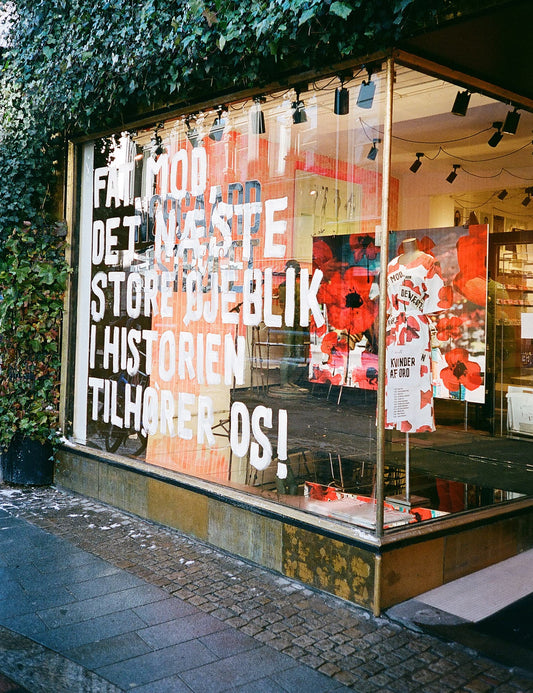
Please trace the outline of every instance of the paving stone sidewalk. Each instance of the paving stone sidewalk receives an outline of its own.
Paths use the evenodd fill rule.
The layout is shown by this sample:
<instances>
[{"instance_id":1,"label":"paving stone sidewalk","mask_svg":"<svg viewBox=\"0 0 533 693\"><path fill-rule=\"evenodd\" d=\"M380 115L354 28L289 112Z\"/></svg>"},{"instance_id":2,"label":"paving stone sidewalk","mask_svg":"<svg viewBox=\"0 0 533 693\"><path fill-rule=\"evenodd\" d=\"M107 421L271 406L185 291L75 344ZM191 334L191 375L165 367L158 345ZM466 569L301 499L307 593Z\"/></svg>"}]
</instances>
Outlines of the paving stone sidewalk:
<instances>
[{"instance_id":1,"label":"paving stone sidewalk","mask_svg":"<svg viewBox=\"0 0 533 693\"><path fill-rule=\"evenodd\" d=\"M247 638L251 646L235 654L231 663L239 670L259 666L252 655L263 645L268 652L276 651L325 677L305 681L264 679L263 683L243 688L248 693L263 691L322 691L341 689L343 685L360 692L375 691L440 693L455 691L512 693L533 691L533 680L520 671L515 671L492 661L458 644L445 642L392 621L385 616L376 618L364 610L234 557L178 532L138 518L87 498L51 488L25 489L0 486L0 508L12 516L22 518L79 548L148 583L181 601L184 609L189 608L236 634L234 639ZM94 655L94 648L73 647L72 656L90 667L90 657ZM206 680L205 691L227 690L222 684ZM153 638L168 637L159 628ZM191 680L192 690L203 690ZM110 674L103 667L97 673ZM305 671L295 666L294 673ZM189 689L167 688L174 691Z\"/></svg>"}]
</instances>

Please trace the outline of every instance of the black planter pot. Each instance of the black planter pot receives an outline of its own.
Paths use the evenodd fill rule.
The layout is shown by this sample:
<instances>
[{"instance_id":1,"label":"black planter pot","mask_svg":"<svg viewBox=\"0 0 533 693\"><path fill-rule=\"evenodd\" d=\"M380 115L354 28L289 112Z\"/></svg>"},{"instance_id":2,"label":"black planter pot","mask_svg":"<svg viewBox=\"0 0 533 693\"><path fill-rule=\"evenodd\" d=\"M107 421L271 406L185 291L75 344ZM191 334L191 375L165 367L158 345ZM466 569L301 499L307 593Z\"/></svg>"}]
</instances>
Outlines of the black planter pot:
<instances>
[{"instance_id":1,"label":"black planter pot","mask_svg":"<svg viewBox=\"0 0 533 693\"><path fill-rule=\"evenodd\" d=\"M7 450L2 456L1 464L2 468L2 477L5 482L23 485L50 485L53 481L53 473L54 467L52 446L26 437L15 436Z\"/></svg>"}]
</instances>

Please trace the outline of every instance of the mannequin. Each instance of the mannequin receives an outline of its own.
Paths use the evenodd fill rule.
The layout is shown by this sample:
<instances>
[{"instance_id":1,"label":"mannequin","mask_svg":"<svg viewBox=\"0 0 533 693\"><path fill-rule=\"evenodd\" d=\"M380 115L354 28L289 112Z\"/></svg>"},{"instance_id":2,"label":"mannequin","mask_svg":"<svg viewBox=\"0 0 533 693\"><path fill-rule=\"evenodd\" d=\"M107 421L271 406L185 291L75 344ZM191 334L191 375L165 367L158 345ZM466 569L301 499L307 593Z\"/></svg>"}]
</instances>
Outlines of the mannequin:
<instances>
[{"instance_id":1,"label":"mannequin","mask_svg":"<svg viewBox=\"0 0 533 693\"><path fill-rule=\"evenodd\" d=\"M399 261L401 265L406 265L413 261L417 257L423 253L418 249L418 244L416 238L407 238L402 243L403 252L399 257Z\"/></svg>"},{"instance_id":2,"label":"mannequin","mask_svg":"<svg viewBox=\"0 0 533 693\"><path fill-rule=\"evenodd\" d=\"M389 263L387 274L388 317L387 334L386 427L408 432L435 431L433 411L431 373L430 314L440 310L439 297L443 284L439 263L430 255L419 250L415 237L403 241L403 252Z\"/></svg>"},{"instance_id":3,"label":"mannequin","mask_svg":"<svg viewBox=\"0 0 533 693\"><path fill-rule=\"evenodd\" d=\"M419 250L416 238L409 238L403 241L402 253L388 264L387 279L388 316L387 325L386 383L385 388L386 428L399 430L406 433L406 497L409 504L409 433L435 431L431 371L431 322L428 315L440 310L439 299L443 283L439 264L434 257Z\"/></svg>"}]
</instances>

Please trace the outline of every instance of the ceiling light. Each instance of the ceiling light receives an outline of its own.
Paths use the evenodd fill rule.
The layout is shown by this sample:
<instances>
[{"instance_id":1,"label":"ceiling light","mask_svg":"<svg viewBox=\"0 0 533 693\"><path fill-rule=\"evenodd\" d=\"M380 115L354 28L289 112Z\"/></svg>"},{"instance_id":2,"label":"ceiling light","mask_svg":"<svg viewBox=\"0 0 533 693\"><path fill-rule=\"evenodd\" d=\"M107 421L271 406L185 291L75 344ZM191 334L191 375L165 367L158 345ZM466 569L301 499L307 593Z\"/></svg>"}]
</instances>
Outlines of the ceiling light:
<instances>
[{"instance_id":1,"label":"ceiling light","mask_svg":"<svg viewBox=\"0 0 533 693\"><path fill-rule=\"evenodd\" d=\"M517 129L520 118L520 114L518 112L516 107L514 107L514 110L508 112L503 125L502 132L508 134L516 134Z\"/></svg>"},{"instance_id":2,"label":"ceiling light","mask_svg":"<svg viewBox=\"0 0 533 693\"><path fill-rule=\"evenodd\" d=\"M300 92L296 90L296 98L294 102L292 102L291 107L293 111L292 116L293 124L299 124L307 122L307 117L305 109L305 104L300 98Z\"/></svg>"},{"instance_id":3,"label":"ceiling light","mask_svg":"<svg viewBox=\"0 0 533 693\"><path fill-rule=\"evenodd\" d=\"M418 171L422 164L421 159L424 155L424 153L416 153L416 159L412 164L410 167L410 171L414 173Z\"/></svg>"},{"instance_id":4,"label":"ceiling light","mask_svg":"<svg viewBox=\"0 0 533 693\"><path fill-rule=\"evenodd\" d=\"M376 85L375 82L372 82L370 72L368 81L363 80L358 95L356 104L360 108L368 109L372 108L375 92Z\"/></svg>"},{"instance_id":5,"label":"ceiling light","mask_svg":"<svg viewBox=\"0 0 533 693\"><path fill-rule=\"evenodd\" d=\"M367 155L367 159L374 161L376 158L378 154L378 149L376 145L379 143L381 143L381 139L374 139L371 147Z\"/></svg>"},{"instance_id":6,"label":"ceiling light","mask_svg":"<svg viewBox=\"0 0 533 693\"><path fill-rule=\"evenodd\" d=\"M465 91L457 93L452 109L451 113L455 115L461 116L465 116L468 109L470 99L471 95L466 89Z\"/></svg>"},{"instance_id":7,"label":"ceiling light","mask_svg":"<svg viewBox=\"0 0 533 693\"><path fill-rule=\"evenodd\" d=\"M224 131L224 129L227 123L227 119L222 115L228 110L222 106L217 109L217 115L211 127L209 134L209 138L215 141L221 141Z\"/></svg>"},{"instance_id":8,"label":"ceiling light","mask_svg":"<svg viewBox=\"0 0 533 693\"><path fill-rule=\"evenodd\" d=\"M504 189L497 194L498 199L503 200L507 197L508 193L508 191Z\"/></svg>"},{"instance_id":9,"label":"ceiling light","mask_svg":"<svg viewBox=\"0 0 533 693\"><path fill-rule=\"evenodd\" d=\"M266 133L264 114L261 108L261 103L265 101L264 97L260 96L254 98L254 104L251 109L250 115L251 133L257 135Z\"/></svg>"},{"instance_id":10,"label":"ceiling light","mask_svg":"<svg viewBox=\"0 0 533 693\"><path fill-rule=\"evenodd\" d=\"M526 197L523 199L521 204L525 207L526 207L530 204L531 200L531 194L533 189L531 188L527 188L525 189Z\"/></svg>"},{"instance_id":11,"label":"ceiling light","mask_svg":"<svg viewBox=\"0 0 533 693\"><path fill-rule=\"evenodd\" d=\"M345 115L349 113L349 91L344 86L344 76L339 76L341 84L339 88L338 86L335 91L334 110L335 115Z\"/></svg>"},{"instance_id":12,"label":"ceiling light","mask_svg":"<svg viewBox=\"0 0 533 693\"><path fill-rule=\"evenodd\" d=\"M461 166L458 164L453 164L453 169L449 174L446 179L450 184L453 183L457 176L457 171Z\"/></svg>"},{"instance_id":13,"label":"ceiling light","mask_svg":"<svg viewBox=\"0 0 533 693\"><path fill-rule=\"evenodd\" d=\"M196 127L196 123L194 123L194 127L191 127L191 121L194 119L191 117L187 117L185 120L187 130L186 134L189 141L193 148L198 146L198 131Z\"/></svg>"},{"instance_id":14,"label":"ceiling light","mask_svg":"<svg viewBox=\"0 0 533 693\"><path fill-rule=\"evenodd\" d=\"M496 132L492 135L488 141L488 145L492 147L496 147L503 137L501 129L503 124L500 120L492 124L492 127L496 128Z\"/></svg>"},{"instance_id":15,"label":"ceiling light","mask_svg":"<svg viewBox=\"0 0 533 693\"><path fill-rule=\"evenodd\" d=\"M376 83L372 81L372 75L374 71L379 71L380 67L378 64L365 65L368 75L368 79L363 81L360 87L356 103L359 108L368 109L372 109L376 88Z\"/></svg>"},{"instance_id":16,"label":"ceiling light","mask_svg":"<svg viewBox=\"0 0 533 693\"><path fill-rule=\"evenodd\" d=\"M155 130L154 134L151 139L152 152L156 157L164 153L164 149L162 145L162 139L157 130Z\"/></svg>"}]
</instances>

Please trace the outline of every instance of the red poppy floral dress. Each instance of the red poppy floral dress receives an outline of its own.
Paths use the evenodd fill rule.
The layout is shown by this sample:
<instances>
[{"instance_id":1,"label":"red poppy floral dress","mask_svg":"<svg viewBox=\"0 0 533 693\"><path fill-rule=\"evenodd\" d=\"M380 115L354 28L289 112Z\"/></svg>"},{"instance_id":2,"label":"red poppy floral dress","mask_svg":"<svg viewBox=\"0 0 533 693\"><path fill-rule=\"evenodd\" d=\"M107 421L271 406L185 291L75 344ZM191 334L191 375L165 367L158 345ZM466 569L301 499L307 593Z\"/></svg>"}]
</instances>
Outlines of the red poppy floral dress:
<instances>
[{"instance_id":1,"label":"red poppy floral dress","mask_svg":"<svg viewBox=\"0 0 533 693\"><path fill-rule=\"evenodd\" d=\"M400 264L400 255L388 264L387 281L388 315L387 328L386 381L385 390L386 428L415 433L435 430L433 404L431 361L431 336L429 315L446 307L441 301L444 285L438 261L427 253L419 252L414 259L406 264Z\"/></svg>"}]
</instances>

